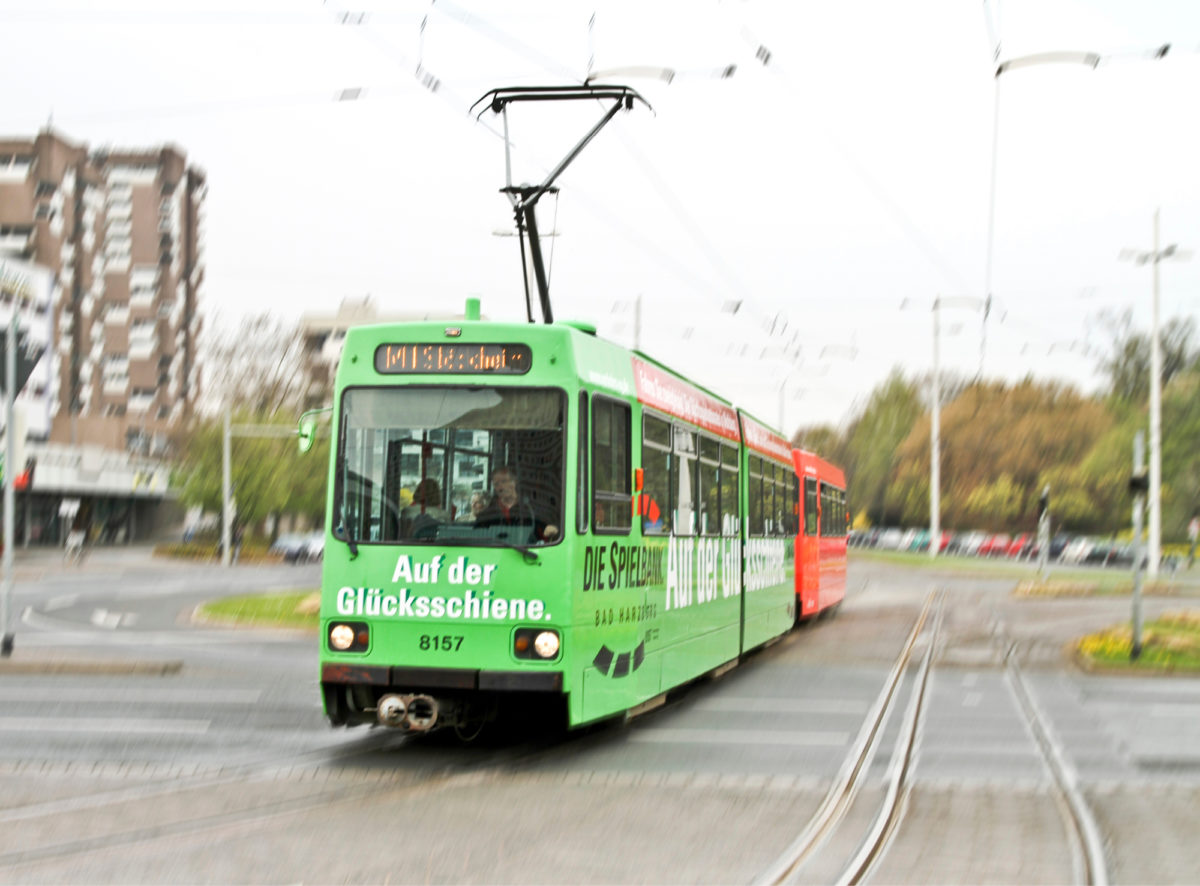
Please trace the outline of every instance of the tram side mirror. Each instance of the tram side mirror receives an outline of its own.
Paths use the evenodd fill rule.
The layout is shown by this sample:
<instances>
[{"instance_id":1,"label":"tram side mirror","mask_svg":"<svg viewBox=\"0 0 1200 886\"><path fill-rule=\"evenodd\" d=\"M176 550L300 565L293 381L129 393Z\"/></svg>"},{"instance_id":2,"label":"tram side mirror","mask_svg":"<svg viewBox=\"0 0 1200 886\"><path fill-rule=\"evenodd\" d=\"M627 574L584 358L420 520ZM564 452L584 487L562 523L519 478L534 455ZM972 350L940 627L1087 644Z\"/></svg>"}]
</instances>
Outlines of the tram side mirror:
<instances>
[{"instance_id":1,"label":"tram side mirror","mask_svg":"<svg viewBox=\"0 0 1200 886\"><path fill-rule=\"evenodd\" d=\"M302 454L308 452L312 447L316 438L316 416L306 414L300 418L297 434L299 450Z\"/></svg>"}]
</instances>

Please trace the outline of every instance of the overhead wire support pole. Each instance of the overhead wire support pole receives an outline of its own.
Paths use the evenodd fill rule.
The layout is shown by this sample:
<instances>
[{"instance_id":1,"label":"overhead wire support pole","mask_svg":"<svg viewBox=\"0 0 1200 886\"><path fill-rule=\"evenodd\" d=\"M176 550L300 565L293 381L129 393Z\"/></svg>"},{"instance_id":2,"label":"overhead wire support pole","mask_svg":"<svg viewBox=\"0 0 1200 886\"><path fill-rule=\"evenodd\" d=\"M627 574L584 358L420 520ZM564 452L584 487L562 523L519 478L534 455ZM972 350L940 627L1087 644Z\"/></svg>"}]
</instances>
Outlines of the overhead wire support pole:
<instances>
[{"instance_id":1,"label":"overhead wire support pole","mask_svg":"<svg viewBox=\"0 0 1200 886\"><path fill-rule=\"evenodd\" d=\"M1149 523L1148 555L1147 570L1151 579L1158 578L1161 557L1161 395L1163 364L1160 324L1159 263L1166 258L1184 259L1190 256L1189 250L1180 250L1177 243L1160 248L1159 210L1155 209L1153 223L1153 241L1151 252L1142 252L1126 249L1120 253L1120 258L1131 259L1138 265L1152 264L1152 311L1149 413L1150 441L1149 487L1148 492Z\"/></svg>"},{"instance_id":2,"label":"overhead wire support pole","mask_svg":"<svg viewBox=\"0 0 1200 886\"><path fill-rule=\"evenodd\" d=\"M618 111L631 109L635 100L651 107L635 90L624 86L586 84L581 86L526 87L499 88L486 93L472 105L472 112L486 101L486 107L478 112L477 119L487 110L503 115L504 124L506 184L502 191L507 194L512 203L521 240L523 270L525 258L524 233L528 232L530 239L529 247L544 323L553 323L553 316L549 293L549 286L539 240L535 207L543 194L554 190L554 182ZM540 185L513 186L512 182L511 161L511 143L508 136L507 106L515 102L544 101L560 101L565 100L612 100L613 104L598 122L554 168ZM526 289L527 311L532 322L528 284L528 271L524 273Z\"/></svg>"},{"instance_id":3,"label":"overhead wire support pole","mask_svg":"<svg viewBox=\"0 0 1200 886\"><path fill-rule=\"evenodd\" d=\"M1000 61L1000 45L993 33L994 87L992 143L984 291L985 306L981 323L981 334L979 378L982 382L985 366L987 324L993 299L993 273L997 193L997 179L1001 90L1000 86L1001 76L1009 71L1027 67L1051 64L1080 64L1095 70L1104 59L1098 53L1085 51L1053 51L1036 53Z\"/></svg>"},{"instance_id":4,"label":"overhead wire support pole","mask_svg":"<svg viewBox=\"0 0 1200 886\"><path fill-rule=\"evenodd\" d=\"M14 635L10 628L11 606L14 578L14 555L13 548L15 540L14 524L15 512L14 494L15 458L14 406L16 390L16 359L18 314L16 298L12 305L12 314L6 330L5 379L5 448L3 472L3 591L0 603L0 631L3 635L0 641L0 656L11 657L14 645Z\"/></svg>"},{"instance_id":5,"label":"overhead wire support pole","mask_svg":"<svg viewBox=\"0 0 1200 886\"><path fill-rule=\"evenodd\" d=\"M932 310L933 318L933 360L931 422L931 474L930 497L930 530L929 553L931 559L936 558L940 552L940 398L939 312L942 298L938 297L934 302Z\"/></svg>"}]
</instances>

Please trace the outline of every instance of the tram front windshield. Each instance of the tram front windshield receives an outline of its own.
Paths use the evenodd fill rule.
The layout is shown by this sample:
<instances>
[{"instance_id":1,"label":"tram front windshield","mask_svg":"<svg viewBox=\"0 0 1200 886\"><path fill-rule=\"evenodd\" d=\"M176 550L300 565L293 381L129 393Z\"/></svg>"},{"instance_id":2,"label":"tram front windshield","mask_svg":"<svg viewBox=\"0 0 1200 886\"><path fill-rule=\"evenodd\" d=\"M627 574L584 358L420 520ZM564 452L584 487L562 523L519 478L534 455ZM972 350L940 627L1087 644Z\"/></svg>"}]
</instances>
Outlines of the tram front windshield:
<instances>
[{"instance_id":1,"label":"tram front windshield","mask_svg":"<svg viewBox=\"0 0 1200 886\"><path fill-rule=\"evenodd\" d=\"M555 543L561 537L565 435L565 394L557 389L466 387L348 388L342 398L335 493L334 535L354 544L538 545Z\"/></svg>"}]
</instances>

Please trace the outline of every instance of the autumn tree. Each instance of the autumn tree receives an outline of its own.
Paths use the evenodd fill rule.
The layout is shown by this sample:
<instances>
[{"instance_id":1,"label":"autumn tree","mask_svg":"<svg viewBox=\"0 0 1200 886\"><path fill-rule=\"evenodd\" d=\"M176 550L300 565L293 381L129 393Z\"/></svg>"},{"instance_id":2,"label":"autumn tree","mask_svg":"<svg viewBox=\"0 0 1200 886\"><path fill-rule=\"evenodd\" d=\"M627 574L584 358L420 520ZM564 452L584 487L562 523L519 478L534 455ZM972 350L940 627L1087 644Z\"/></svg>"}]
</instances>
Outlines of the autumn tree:
<instances>
[{"instance_id":1,"label":"autumn tree","mask_svg":"<svg viewBox=\"0 0 1200 886\"><path fill-rule=\"evenodd\" d=\"M940 425L942 514L944 524L998 530L1033 529L1036 523L1036 502L1042 488L1051 476L1064 483L1063 467L1077 464L1088 454L1094 441L1111 427L1112 418L1101 403L1082 396L1069 386L1027 379L1011 387L1001 383L973 383L942 411ZM886 494L889 506L900 511L903 520L913 525L928 519L930 420L924 415L898 449L896 472Z\"/></svg>"}]
</instances>

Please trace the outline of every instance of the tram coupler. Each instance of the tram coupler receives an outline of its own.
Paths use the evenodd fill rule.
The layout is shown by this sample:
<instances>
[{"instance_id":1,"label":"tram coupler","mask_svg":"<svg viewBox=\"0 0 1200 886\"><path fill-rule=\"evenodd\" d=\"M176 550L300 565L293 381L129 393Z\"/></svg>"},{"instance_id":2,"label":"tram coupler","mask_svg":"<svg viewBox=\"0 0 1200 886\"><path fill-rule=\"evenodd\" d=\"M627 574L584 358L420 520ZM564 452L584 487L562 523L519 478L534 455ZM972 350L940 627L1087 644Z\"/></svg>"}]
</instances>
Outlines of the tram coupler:
<instances>
[{"instance_id":1,"label":"tram coupler","mask_svg":"<svg viewBox=\"0 0 1200 886\"><path fill-rule=\"evenodd\" d=\"M378 722L382 725L407 731L418 732L430 731L438 721L439 705L436 699L431 696L423 694L413 695L401 695L390 693L379 698L376 710Z\"/></svg>"}]
</instances>

